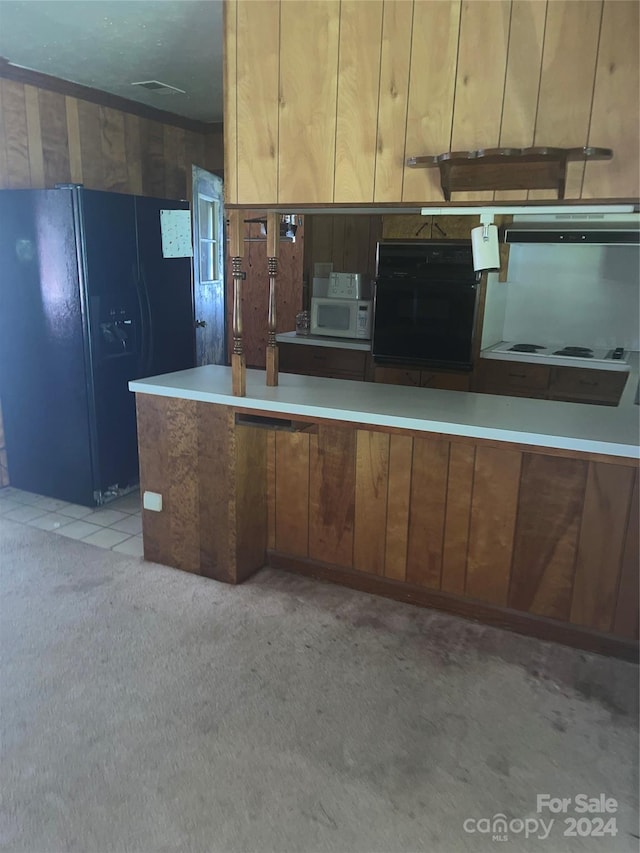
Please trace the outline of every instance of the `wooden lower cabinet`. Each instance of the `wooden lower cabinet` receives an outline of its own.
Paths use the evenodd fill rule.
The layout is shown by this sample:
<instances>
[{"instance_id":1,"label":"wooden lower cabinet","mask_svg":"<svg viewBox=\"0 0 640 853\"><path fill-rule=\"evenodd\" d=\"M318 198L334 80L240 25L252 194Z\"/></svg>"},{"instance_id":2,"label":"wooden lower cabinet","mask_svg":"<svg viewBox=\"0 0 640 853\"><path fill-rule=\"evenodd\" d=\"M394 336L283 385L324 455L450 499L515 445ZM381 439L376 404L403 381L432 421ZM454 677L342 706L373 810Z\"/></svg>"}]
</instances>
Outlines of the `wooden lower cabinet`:
<instances>
[{"instance_id":1,"label":"wooden lower cabinet","mask_svg":"<svg viewBox=\"0 0 640 853\"><path fill-rule=\"evenodd\" d=\"M373 372L373 378L376 383L395 384L406 386L425 387L443 390L470 391L470 373L462 372L428 370L417 368L410 368L383 366L375 366Z\"/></svg>"},{"instance_id":2,"label":"wooden lower cabinet","mask_svg":"<svg viewBox=\"0 0 640 853\"><path fill-rule=\"evenodd\" d=\"M467 372L457 372L435 371L421 370L420 386L443 390L470 391L470 378L471 374Z\"/></svg>"},{"instance_id":3,"label":"wooden lower cabinet","mask_svg":"<svg viewBox=\"0 0 640 853\"><path fill-rule=\"evenodd\" d=\"M314 346L309 344L279 343L279 368L281 372L333 378L358 380L365 381L368 377L370 356L367 351L347 349L338 347Z\"/></svg>"},{"instance_id":4,"label":"wooden lower cabinet","mask_svg":"<svg viewBox=\"0 0 640 853\"><path fill-rule=\"evenodd\" d=\"M274 534L270 542L270 564L363 589L472 616L539 636L606 652L627 654L638 635L637 578L637 467L576 454L546 453L477 441L463 441L320 424L313 435L277 432L271 438L274 463L270 469L275 485L268 511Z\"/></svg>"},{"instance_id":5,"label":"wooden lower cabinet","mask_svg":"<svg viewBox=\"0 0 640 853\"><path fill-rule=\"evenodd\" d=\"M410 365L402 366L374 365L369 352L333 347L279 343L280 371L298 374L411 386L445 390L468 391L501 395L614 406L618 404L628 377L628 373L575 367L551 367L546 365L515 361L479 359L473 373L439 370L430 370Z\"/></svg>"},{"instance_id":6,"label":"wooden lower cabinet","mask_svg":"<svg viewBox=\"0 0 640 853\"><path fill-rule=\"evenodd\" d=\"M331 421L295 422L282 415L250 413L224 405L137 394L141 488L162 494L162 512L143 511L144 558L227 582L239 583L266 564L424 606L429 606L543 638L633 659L638 653L638 465L630 460L407 431L366 428Z\"/></svg>"},{"instance_id":7,"label":"wooden lower cabinet","mask_svg":"<svg viewBox=\"0 0 640 853\"><path fill-rule=\"evenodd\" d=\"M476 367L474 378L474 390L483 393L540 398L547 398L548 391L550 368L544 365L484 359L480 359Z\"/></svg>"},{"instance_id":8,"label":"wooden lower cabinet","mask_svg":"<svg viewBox=\"0 0 640 853\"><path fill-rule=\"evenodd\" d=\"M376 383L391 384L396 384L406 386L420 387L421 381L421 374L419 369L405 369L400 367L376 366L374 368L374 380Z\"/></svg>"},{"instance_id":9,"label":"wooden lower cabinet","mask_svg":"<svg viewBox=\"0 0 640 853\"><path fill-rule=\"evenodd\" d=\"M192 401L136 393L141 492L152 491L162 495L162 512L142 510L144 550L145 559L229 583L240 583L264 565L266 544L267 470L266 462L267 432L257 427L235 425L235 412L231 408Z\"/></svg>"},{"instance_id":10,"label":"wooden lower cabinet","mask_svg":"<svg viewBox=\"0 0 640 853\"><path fill-rule=\"evenodd\" d=\"M617 405L619 401L628 377L628 373L582 368L553 367L551 370L549 388L549 399L562 400L572 402L585 402L603 405Z\"/></svg>"},{"instance_id":11,"label":"wooden lower cabinet","mask_svg":"<svg viewBox=\"0 0 640 853\"><path fill-rule=\"evenodd\" d=\"M388 366L374 365L369 352L335 347L315 346L308 344L279 343L279 367L282 372L324 377L365 381L374 381L379 383L462 391L470 391L470 373L449 371L426 370L419 367Z\"/></svg>"},{"instance_id":12,"label":"wooden lower cabinet","mask_svg":"<svg viewBox=\"0 0 640 853\"><path fill-rule=\"evenodd\" d=\"M605 405L618 405L629 374L623 372L574 367L558 367L524 362L484 359L480 359L476 368L472 385L472 390L483 393Z\"/></svg>"}]
</instances>

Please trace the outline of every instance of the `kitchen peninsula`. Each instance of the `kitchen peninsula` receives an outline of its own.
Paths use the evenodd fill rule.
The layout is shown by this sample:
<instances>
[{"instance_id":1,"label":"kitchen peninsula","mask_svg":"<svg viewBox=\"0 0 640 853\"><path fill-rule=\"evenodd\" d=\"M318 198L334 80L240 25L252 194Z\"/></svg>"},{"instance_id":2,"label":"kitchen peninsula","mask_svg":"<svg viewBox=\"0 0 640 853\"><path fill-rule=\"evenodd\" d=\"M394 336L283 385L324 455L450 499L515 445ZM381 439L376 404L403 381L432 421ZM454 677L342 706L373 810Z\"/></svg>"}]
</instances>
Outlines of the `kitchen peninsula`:
<instances>
[{"instance_id":1,"label":"kitchen peninsula","mask_svg":"<svg viewBox=\"0 0 640 853\"><path fill-rule=\"evenodd\" d=\"M247 396L232 397L230 368L207 366L129 383L136 394L142 491L162 495L162 511L143 510L144 558L237 584L267 564L421 605L434 607L537 636L629 658L637 653L638 609L638 406L602 407L282 374L278 387L267 387L262 371L247 371Z\"/></svg>"}]
</instances>

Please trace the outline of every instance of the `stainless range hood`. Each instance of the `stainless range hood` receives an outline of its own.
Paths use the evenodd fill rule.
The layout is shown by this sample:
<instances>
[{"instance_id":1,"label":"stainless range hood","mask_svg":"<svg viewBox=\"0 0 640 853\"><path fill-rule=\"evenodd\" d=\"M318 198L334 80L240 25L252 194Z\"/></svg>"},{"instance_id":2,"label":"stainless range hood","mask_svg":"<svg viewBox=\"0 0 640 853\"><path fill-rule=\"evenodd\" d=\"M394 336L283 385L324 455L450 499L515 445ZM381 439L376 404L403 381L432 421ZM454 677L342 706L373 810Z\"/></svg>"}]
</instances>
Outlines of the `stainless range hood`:
<instances>
[{"instance_id":1,"label":"stainless range hood","mask_svg":"<svg viewBox=\"0 0 640 853\"><path fill-rule=\"evenodd\" d=\"M596 217L592 220L580 218L559 218L554 221L537 222L533 221L521 221L502 226L500 240L509 243L532 244L536 243L580 245L640 245L640 219L634 215L622 217L617 221Z\"/></svg>"}]
</instances>

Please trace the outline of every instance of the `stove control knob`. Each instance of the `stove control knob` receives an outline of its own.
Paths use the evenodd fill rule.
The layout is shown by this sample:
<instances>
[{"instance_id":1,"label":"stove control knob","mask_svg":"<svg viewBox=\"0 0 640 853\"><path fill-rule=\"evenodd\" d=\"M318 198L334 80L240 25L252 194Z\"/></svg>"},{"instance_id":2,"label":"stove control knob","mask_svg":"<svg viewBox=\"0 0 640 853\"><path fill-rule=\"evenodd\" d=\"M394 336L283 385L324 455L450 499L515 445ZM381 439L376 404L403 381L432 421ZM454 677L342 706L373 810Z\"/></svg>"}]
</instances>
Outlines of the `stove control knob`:
<instances>
[{"instance_id":1,"label":"stove control knob","mask_svg":"<svg viewBox=\"0 0 640 853\"><path fill-rule=\"evenodd\" d=\"M623 358L624 351L622 347L617 347L619 348L615 348L612 354L612 359L614 359L618 360Z\"/></svg>"}]
</instances>

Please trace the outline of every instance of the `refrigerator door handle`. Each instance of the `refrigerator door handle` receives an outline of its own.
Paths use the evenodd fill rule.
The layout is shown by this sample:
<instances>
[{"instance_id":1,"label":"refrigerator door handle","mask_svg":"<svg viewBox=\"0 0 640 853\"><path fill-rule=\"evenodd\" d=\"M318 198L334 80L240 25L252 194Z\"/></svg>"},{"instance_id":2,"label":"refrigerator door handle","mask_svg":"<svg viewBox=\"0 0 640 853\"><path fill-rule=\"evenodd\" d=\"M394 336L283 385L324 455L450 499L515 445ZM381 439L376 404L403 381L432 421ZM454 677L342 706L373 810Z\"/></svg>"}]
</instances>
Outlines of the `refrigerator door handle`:
<instances>
[{"instance_id":1,"label":"refrigerator door handle","mask_svg":"<svg viewBox=\"0 0 640 853\"><path fill-rule=\"evenodd\" d=\"M154 339L151 306L144 267L140 264L140 280L141 284L147 311L147 339L148 343L147 356L145 366L145 376L148 375L152 367L154 356Z\"/></svg>"},{"instance_id":2,"label":"refrigerator door handle","mask_svg":"<svg viewBox=\"0 0 640 853\"><path fill-rule=\"evenodd\" d=\"M132 267L132 277L134 282L136 293L140 314L140 343L138 355L139 359L138 371L140 376L144 376L147 358L148 337L147 330L147 314L140 280L137 274L135 267Z\"/></svg>"}]
</instances>

